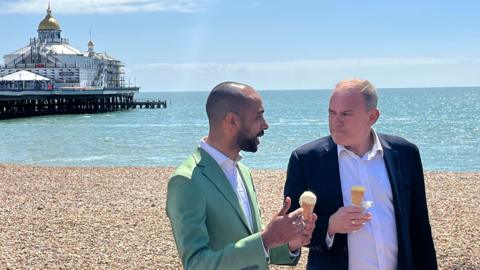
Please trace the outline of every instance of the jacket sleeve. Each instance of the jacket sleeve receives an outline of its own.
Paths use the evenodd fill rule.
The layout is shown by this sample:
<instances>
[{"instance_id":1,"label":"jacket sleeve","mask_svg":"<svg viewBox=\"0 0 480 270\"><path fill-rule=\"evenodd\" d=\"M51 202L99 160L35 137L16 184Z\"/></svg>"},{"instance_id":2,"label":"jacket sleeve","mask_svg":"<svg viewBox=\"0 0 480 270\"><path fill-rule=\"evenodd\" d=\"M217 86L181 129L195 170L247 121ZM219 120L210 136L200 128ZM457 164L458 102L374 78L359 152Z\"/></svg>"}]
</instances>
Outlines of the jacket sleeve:
<instances>
[{"instance_id":1,"label":"jacket sleeve","mask_svg":"<svg viewBox=\"0 0 480 270\"><path fill-rule=\"evenodd\" d=\"M288 196L292 199L292 204L288 212L291 212L300 207L299 203L299 199L301 195L304 191L308 190L305 177L301 165L300 160L295 150L291 155L288 165L287 173L287 177L284 189L284 197ZM317 213L318 218L316 222L316 226L312 236L310 244L307 246L319 252L325 252L329 251L329 250L326 244L326 237L328 228L328 224L330 215L318 215ZM320 204L320 200L316 202Z\"/></svg>"},{"instance_id":2,"label":"jacket sleeve","mask_svg":"<svg viewBox=\"0 0 480 270\"><path fill-rule=\"evenodd\" d=\"M298 262L301 255L294 257L296 256L291 256L288 247L289 246L285 244L285 245L280 246L270 249L270 258L269 262L272 264L279 265L296 265Z\"/></svg>"},{"instance_id":3,"label":"jacket sleeve","mask_svg":"<svg viewBox=\"0 0 480 270\"><path fill-rule=\"evenodd\" d=\"M287 244L270 249L269 252L269 263L277 265L295 265L298 263L300 256L290 256L290 252ZM260 223L260 232L266 227L262 220L260 211L260 207L261 206L257 205L258 209L258 219ZM249 182L250 180L254 193L255 201L258 202L258 197L257 199L256 193L255 186L252 180L253 178L249 170L248 172L250 177Z\"/></svg>"},{"instance_id":4,"label":"jacket sleeve","mask_svg":"<svg viewBox=\"0 0 480 270\"><path fill-rule=\"evenodd\" d=\"M432 237L431 228L429 221L425 190L425 185L422 165L418 148L415 148L413 156L412 185L412 215L410 219L411 223L410 225L413 256L413 261L416 269L437 269L437 265L436 254Z\"/></svg>"},{"instance_id":5,"label":"jacket sleeve","mask_svg":"<svg viewBox=\"0 0 480 270\"><path fill-rule=\"evenodd\" d=\"M227 245L222 249L218 250L213 250L209 248L209 233L206 224L206 199L203 194L196 185L194 181L185 176L177 175L171 178L168 185L167 202L166 210L170 221L179 256L185 270L196 269L266 269L267 265L260 233L254 234Z\"/></svg>"}]
</instances>

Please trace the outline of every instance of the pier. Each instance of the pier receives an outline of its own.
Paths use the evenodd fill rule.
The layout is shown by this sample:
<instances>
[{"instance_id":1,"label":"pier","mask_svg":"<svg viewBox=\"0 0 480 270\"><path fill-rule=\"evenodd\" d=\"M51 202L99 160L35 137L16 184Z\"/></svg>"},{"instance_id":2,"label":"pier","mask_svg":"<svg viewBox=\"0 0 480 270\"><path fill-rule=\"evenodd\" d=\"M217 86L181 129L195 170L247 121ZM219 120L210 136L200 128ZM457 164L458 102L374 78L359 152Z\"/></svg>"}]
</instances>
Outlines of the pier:
<instances>
[{"instance_id":1,"label":"pier","mask_svg":"<svg viewBox=\"0 0 480 270\"><path fill-rule=\"evenodd\" d=\"M86 45L86 52L69 45L69 40L62 37L62 32L59 22L54 18L49 4L45 16L37 26L37 38L31 38L29 44L9 54L3 56L5 63L0 66L0 119L4 119L55 114L73 114L96 113L143 108L166 108L166 101L147 101L135 102L134 95L139 92L139 87L125 84L125 66L121 61L106 53L96 51L94 42L90 39Z\"/></svg>"},{"instance_id":2,"label":"pier","mask_svg":"<svg viewBox=\"0 0 480 270\"><path fill-rule=\"evenodd\" d=\"M148 109L161 108L165 108L167 107L167 103L166 100L157 100L149 101L151 100L147 100L143 101L134 101L134 104L136 108L140 108L141 109L143 108Z\"/></svg>"},{"instance_id":3,"label":"pier","mask_svg":"<svg viewBox=\"0 0 480 270\"><path fill-rule=\"evenodd\" d=\"M135 107L134 98L134 94L138 92L138 88L119 89L113 89L93 90L89 91L69 90L59 90L49 91L39 90L5 91L0 91L0 119L7 119L23 117L58 114L73 114L96 113L134 109Z\"/></svg>"},{"instance_id":4,"label":"pier","mask_svg":"<svg viewBox=\"0 0 480 270\"><path fill-rule=\"evenodd\" d=\"M56 90L52 91L40 90L31 90L23 89L20 91L0 91L0 119L6 119L44 115L63 114L84 114L108 112L126 110L131 110L137 108L143 109L167 108L167 100L148 100L136 101L133 94L138 93L138 88L131 87L131 88L114 89L92 90L81 91L77 90Z\"/></svg>"},{"instance_id":5,"label":"pier","mask_svg":"<svg viewBox=\"0 0 480 270\"><path fill-rule=\"evenodd\" d=\"M22 97L0 98L0 119L6 119L44 115L61 114L74 114L97 113L123 110L134 109L133 95L105 95L100 97L98 96L92 95L90 96L79 96L31 97Z\"/></svg>"}]
</instances>

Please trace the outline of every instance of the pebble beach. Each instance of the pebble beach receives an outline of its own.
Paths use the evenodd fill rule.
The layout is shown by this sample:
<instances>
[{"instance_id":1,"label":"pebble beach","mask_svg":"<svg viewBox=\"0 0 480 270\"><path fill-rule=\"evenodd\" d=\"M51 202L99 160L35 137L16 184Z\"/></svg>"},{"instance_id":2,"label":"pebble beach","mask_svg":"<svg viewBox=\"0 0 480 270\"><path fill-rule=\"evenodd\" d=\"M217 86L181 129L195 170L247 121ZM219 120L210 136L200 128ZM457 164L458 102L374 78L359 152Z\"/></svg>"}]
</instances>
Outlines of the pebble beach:
<instances>
[{"instance_id":1,"label":"pebble beach","mask_svg":"<svg viewBox=\"0 0 480 270\"><path fill-rule=\"evenodd\" d=\"M0 164L0 269L181 269L169 222L165 212L167 182L174 169L159 167L126 167L104 168L69 167L47 167ZM430 218L440 269L480 269L480 211L478 205L480 201L480 173L426 172L426 184ZM285 170L254 170L253 175L265 223L281 208ZM294 267L273 266L269 269L305 269L307 249L305 249L298 265Z\"/></svg>"}]
</instances>

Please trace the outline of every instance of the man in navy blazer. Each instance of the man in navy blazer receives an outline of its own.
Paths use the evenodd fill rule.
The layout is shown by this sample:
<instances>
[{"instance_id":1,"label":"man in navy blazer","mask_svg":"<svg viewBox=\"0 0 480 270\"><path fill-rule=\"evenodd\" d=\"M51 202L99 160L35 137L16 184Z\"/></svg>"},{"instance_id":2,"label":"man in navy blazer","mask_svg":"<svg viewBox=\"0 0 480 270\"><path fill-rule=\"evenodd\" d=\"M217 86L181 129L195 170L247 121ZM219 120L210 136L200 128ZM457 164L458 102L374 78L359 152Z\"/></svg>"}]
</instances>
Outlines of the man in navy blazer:
<instances>
[{"instance_id":1,"label":"man in navy blazer","mask_svg":"<svg viewBox=\"0 0 480 270\"><path fill-rule=\"evenodd\" d=\"M360 270L379 269L384 270L437 269L436 257L428 215L423 172L419 151L415 145L399 137L376 133L372 127L380 115L377 109L377 94L375 88L366 80L353 79L339 82L332 93L329 105L329 127L331 135L306 144L294 150L290 158L285 186L284 195L292 198L291 210L297 209L299 196L308 189L317 195L317 203L314 210L318 217L309 248L307 269L339 269ZM363 186L365 190L365 200L373 202L373 206L367 210L360 206L352 205L350 190L352 186Z\"/></svg>"}]
</instances>

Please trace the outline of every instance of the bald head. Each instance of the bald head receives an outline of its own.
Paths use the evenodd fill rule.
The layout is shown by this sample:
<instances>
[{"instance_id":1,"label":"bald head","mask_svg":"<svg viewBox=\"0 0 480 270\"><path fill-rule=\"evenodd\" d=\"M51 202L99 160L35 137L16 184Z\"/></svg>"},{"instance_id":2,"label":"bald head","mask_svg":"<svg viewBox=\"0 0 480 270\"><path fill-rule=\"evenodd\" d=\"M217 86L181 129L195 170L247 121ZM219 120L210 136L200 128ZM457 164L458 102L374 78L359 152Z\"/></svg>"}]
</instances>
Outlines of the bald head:
<instances>
[{"instance_id":1,"label":"bald head","mask_svg":"<svg viewBox=\"0 0 480 270\"><path fill-rule=\"evenodd\" d=\"M377 107L378 96L375 88L368 80L356 79L349 79L347 80L343 80L337 83L334 92L339 91L344 91L357 92L361 93L365 102L365 106L366 112Z\"/></svg>"},{"instance_id":2,"label":"bald head","mask_svg":"<svg viewBox=\"0 0 480 270\"><path fill-rule=\"evenodd\" d=\"M209 120L211 126L220 123L228 113L232 112L240 116L242 112L249 104L252 99L258 97L258 93L250 86L245 84L233 82L223 82L214 87L207 98L206 109Z\"/></svg>"}]
</instances>

